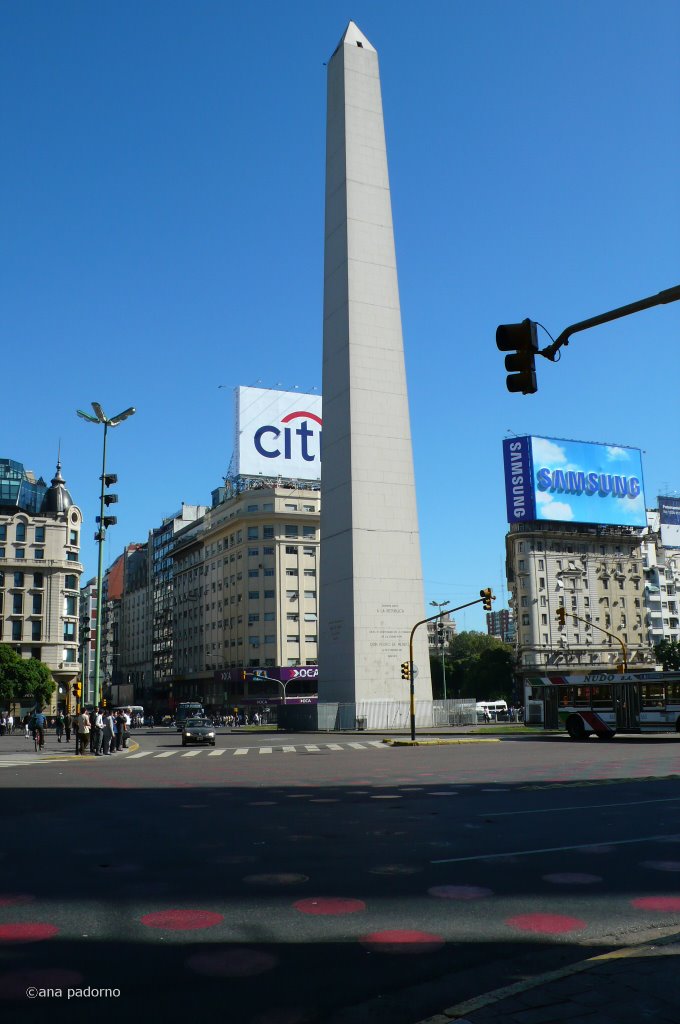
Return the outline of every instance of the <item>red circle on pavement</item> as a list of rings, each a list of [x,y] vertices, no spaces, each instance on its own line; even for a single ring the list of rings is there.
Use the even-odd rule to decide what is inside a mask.
[[[140,918],[140,922],[147,927],[172,931],[182,931],[197,930],[212,927],[222,922],[224,918],[223,914],[201,910],[175,909],[146,914]]]
[[[362,900],[347,898],[308,898],[293,903],[294,908],[300,912],[311,915],[342,915],[363,911],[367,908]]]
[[[24,923],[18,923],[4,924],[0,925],[0,942],[25,942],[40,941],[54,937],[59,932],[59,928],[50,924],[34,922],[28,922]]]
[[[419,954],[439,950],[446,942],[441,936],[431,933],[413,930],[385,930],[366,935],[359,940],[362,945],[374,951],[395,954]]]
[[[210,977],[248,977],[258,975],[274,968],[278,965],[278,957],[266,952],[247,948],[233,947],[235,948],[213,950],[209,952],[199,952],[188,958],[185,965],[191,970],[199,974]]]
[[[0,999],[12,999],[26,1001],[28,988],[63,989],[81,987],[84,981],[84,976],[78,972],[72,970],[59,968],[26,968],[0,976]]]
[[[631,900],[631,905],[639,909],[654,911],[671,912],[680,911],[680,897],[673,897],[654,896],[650,897],[642,897]]]
[[[493,890],[484,887],[451,885],[443,885],[429,888],[428,893],[433,896],[444,899],[466,900],[473,900],[487,897],[493,895]]]
[[[35,899],[35,895],[24,893],[4,893],[0,895],[0,907],[13,906],[30,902]]]
[[[544,934],[562,934],[587,928],[587,923],[581,919],[555,914],[535,913],[520,915],[506,919],[505,924],[511,927],[530,932]]]

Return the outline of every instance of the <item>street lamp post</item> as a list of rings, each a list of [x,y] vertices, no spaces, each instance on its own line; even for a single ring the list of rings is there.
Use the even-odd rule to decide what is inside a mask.
[[[445,663],[445,647],[443,629],[443,618],[438,620],[437,629],[441,623],[442,630],[440,643],[442,663],[443,685],[443,698],[446,702],[447,697],[446,686]],[[430,604],[436,607],[440,610],[451,603],[449,600],[439,602],[432,600]]]
[[[91,402],[95,417],[81,410],[77,410],[77,415],[89,422],[104,425],[100,504],[99,527],[94,537],[98,544],[97,605],[95,644],[95,674],[93,702],[95,708],[99,707],[100,693],[100,672],[103,576],[103,553],[107,526],[116,524],[116,517],[105,517],[105,506],[118,498],[114,495],[106,495],[105,490],[107,485],[106,462],[107,433],[109,427],[115,427],[135,413],[135,408],[131,407],[111,418],[106,417],[100,404],[96,402]],[[115,483],[116,478],[108,477],[108,483]]]

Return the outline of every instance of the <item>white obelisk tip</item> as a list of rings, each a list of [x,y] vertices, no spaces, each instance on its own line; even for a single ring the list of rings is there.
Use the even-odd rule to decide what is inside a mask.
[[[338,47],[342,45],[348,45],[357,46],[375,52],[375,49],[358,27],[353,21],[350,21]]]

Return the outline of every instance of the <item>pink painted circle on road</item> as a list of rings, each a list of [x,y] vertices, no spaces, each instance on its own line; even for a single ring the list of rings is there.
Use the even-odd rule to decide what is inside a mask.
[[[185,966],[196,973],[209,977],[219,977],[230,978],[255,976],[266,972],[275,968],[279,962],[277,957],[272,954],[259,950],[242,947],[212,950],[208,952],[199,952],[189,957],[185,962]]]
[[[146,914],[139,921],[146,927],[171,931],[191,931],[213,927],[224,920],[224,915],[214,912],[191,909],[174,909]]]
[[[585,885],[594,884],[602,881],[602,877],[594,874],[582,873],[575,872],[569,873],[563,873],[547,874],[542,876],[542,880],[557,884],[564,884]]]
[[[669,897],[659,896],[654,896],[650,897],[642,897],[631,900],[631,904],[638,909],[663,912],[676,912],[680,911],[680,897],[674,896]]]
[[[442,936],[431,933],[413,930],[396,929],[374,932],[360,938],[361,945],[374,952],[394,954],[420,954],[437,951],[446,943]]]
[[[82,987],[85,977],[77,971],[59,968],[24,968],[0,976],[0,999],[21,1000],[25,1002],[27,998],[26,992],[29,987],[41,989],[64,989]]]
[[[505,924],[510,927],[538,934],[563,934],[587,928],[587,922],[581,919],[555,914],[536,913],[520,915],[506,919]]]
[[[349,898],[309,898],[294,902],[293,907],[300,912],[311,915],[324,915],[335,916],[359,912],[366,910],[366,904],[361,900]]]
[[[472,886],[448,885],[430,887],[427,891],[429,895],[439,898],[459,900],[466,901],[484,898],[493,895],[493,891],[488,888]]]
[[[42,941],[53,937],[58,934],[59,928],[51,924],[35,922],[25,922],[23,923],[12,923],[0,925],[0,943],[25,942]]]
[[[22,893],[2,893],[0,896],[0,907],[14,906],[32,902],[35,898],[34,894]]]

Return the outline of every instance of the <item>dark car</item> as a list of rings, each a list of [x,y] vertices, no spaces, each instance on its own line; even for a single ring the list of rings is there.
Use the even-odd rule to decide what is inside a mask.
[[[216,738],[215,729],[213,723],[206,719],[197,718],[193,719],[189,719],[184,725],[182,733],[182,747],[192,743],[206,743],[215,747]]]

